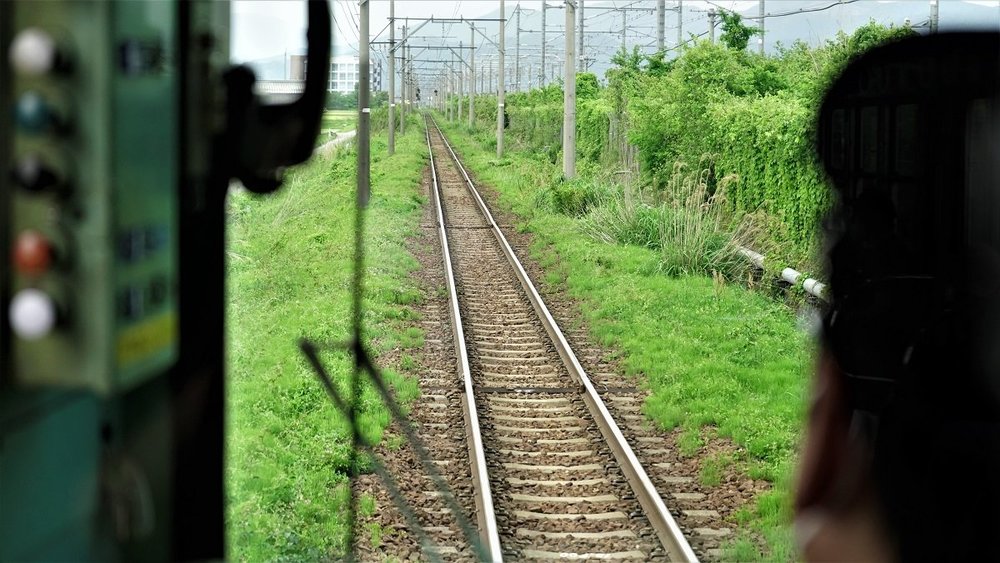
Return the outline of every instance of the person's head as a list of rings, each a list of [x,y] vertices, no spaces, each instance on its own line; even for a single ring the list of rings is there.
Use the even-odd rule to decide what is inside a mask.
[[[912,38],[875,49],[851,64],[832,86],[822,106],[818,130],[819,153],[837,196],[825,235],[831,294],[824,321],[815,392],[796,501],[797,529],[805,557],[811,559],[950,559],[992,555],[992,533],[1000,529],[1000,513],[994,509],[1000,497],[1000,367],[1000,159],[1000,34],[954,34]]]

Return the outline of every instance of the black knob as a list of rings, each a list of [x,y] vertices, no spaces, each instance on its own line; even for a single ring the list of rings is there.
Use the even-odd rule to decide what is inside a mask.
[[[49,190],[58,186],[60,182],[57,173],[47,166],[38,155],[27,155],[16,161],[12,174],[14,182],[26,191],[37,192]]]

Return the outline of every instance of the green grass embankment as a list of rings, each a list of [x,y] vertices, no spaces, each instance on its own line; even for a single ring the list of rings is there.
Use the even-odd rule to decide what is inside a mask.
[[[319,342],[343,341],[349,338],[354,218],[356,156],[353,151],[342,150],[289,171],[285,186],[273,196],[260,197],[244,192],[229,196],[228,290],[229,351],[227,470],[229,557],[235,560],[260,561],[337,559],[345,552],[350,438],[349,428],[333,407],[298,350],[296,341],[304,336]],[[406,136],[397,137],[397,154],[387,158],[383,139],[372,141],[372,195],[366,230],[367,265],[364,323],[375,352],[411,346],[421,337],[416,328],[407,328],[416,315],[407,305],[420,297],[409,274],[418,264],[405,248],[405,240],[418,226],[423,201],[418,188],[427,153],[423,135],[415,120]],[[364,433],[377,439],[389,421],[389,414],[369,387],[363,395]],[[350,361],[346,353],[326,352],[322,357],[342,392],[349,393]],[[388,372],[401,400],[410,400],[418,394],[417,380]]]
[[[775,486],[737,516],[742,531],[731,545],[727,560],[787,560],[795,558],[789,525],[791,477],[799,434],[803,426],[811,361],[809,337],[798,328],[794,311],[769,297],[734,285],[720,285],[703,276],[668,277],[662,273],[660,252],[635,246],[600,242],[583,234],[581,219],[554,212],[539,204],[538,190],[557,181],[562,171],[543,156],[509,152],[499,163],[492,147],[485,149],[464,126],[453,126],[438,118],[465,162],[481,181],[499,191],[501,204],[515,213],[521,221],[517,228],[534,234],[532,254],[546,271],[545,283],[562,285],[579,302],[596,341],[621,352],[626,371],[647,383],[652,394],[645,406],[646,415],[665,429],[681,427],[681,450],[694,455],[707,434],[731,439],[739,449],[730,459],[709,462],[708,472],[718,472],[720,464],[735,464],[752,477],[770,480]],[[767,544],[760,551],[749,537],[751,529]],[[711,475],[702,474],[702,482],[711,481]]]

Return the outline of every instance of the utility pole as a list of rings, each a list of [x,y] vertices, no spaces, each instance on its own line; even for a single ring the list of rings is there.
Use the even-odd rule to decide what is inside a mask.
[[[414,66],[412,49],[412,45],[408,42],[406,47],[407,51],[408,70],[407,77],[408,77],[407,84],[408,89],[407,102],[407,113],[409,114],[413,113],[415,106],[415,85]]]
[[[474,100],[476,91],[475,76],[475,24],[470,22],[470,34],[471,38],[470,45],[470,90],[469,109],[468,122],[470,128],[474,127],[475,114],[474,105]]]
[[[578,34],[578,53],[577,53],[579,62],[577,66],[579,72],[585,72],[586,69],[584,61],[585,53],[585,35],[584,31],[585,27],[584,12],[584,0],[578,0],[578,12],[577,17],[579,33]]]
[[[499,67],[497,119],[496,155],[498,159],[502,158],[504,150],[505,94],[506,86],[504,76],[505,78],[504,58],[505,52],[505,7],[504,0],[500,0],[499,46],[498,52],[499,62],[498,67]]]
[[[715,44],[715,38],[716,20],[717,14],[714,7],[710,7],[708,12],[709,22],[709,37],[710,43]]]
[[[369,0],[361,0],[359,18],[359,57],[358,109],[357,178],[357,204],[359,209],[366,208],[369,199],[370,181],[370,54],[369,35]],[[354,400],[359,401],[361,397],[355,396]]]
[[[759,48],[759,54],[764,55],[765,22],[765,4],[764,0],[759,0],[759,36],[758,40]]]
[[[461,58],[460,62],[458,78],[458,93],[456,121],[461,121],[463,113],[464,91],[465,65],[463,43],[460,41],[459,53]]]
[[[389,26],[390,30],[389,47],[389,67],[388,71],[389,77],[389,100],[388,119],[389,123],[388,136],[388,154],[391,155],[395,153],[395,103],[396,99],[395,94],[395,53],[393,49],[395,42],[394,11],[394,0],[390,0],[390,21]]]
[[[563,148],[563,168],[564,178],[575,178],[576,150],[576,91],[575,68],[575,6],[573,0],[565,0],[565,68],[564,101]]]
[[[622,19],[621,44],[621,49],[623,53],[627,53],[626,37],[627,29],[627,11],[621,9]]]
[[[401,117],[400,124],[400,134],[405,134],[406,111],[407,81],[407,64],[406,49],[405,45],[400,49],[401,53],[401,83],[400,88],[401,92],[400,101],[400,113]],[[407,26],[404,24],[402,28],[402,37],[405,41]]]
[[[452,52],[448,75],[449,79],[449,93],[447,107],[447,120],[452,123],[453,120],[453,113],[452,100],[454,93],[455,54]]]
[[[938,33],[939,21],[939,4],[938,0],[930,0],[930,33],[934,34]]]
[[[545,83],[546,53],[546,24],[547,0],[543,0],[542,5],[541,32],[541,61],[539,87],[544,87]]]
[[[683,42],[683,34],[682,30],[683,24],[682,14],[683,10],[682,0],[678,0],[677,7],[677,56],[681,55],[680,54],[680,49]]]
[[[521,77],[520,68],[520,8],[518,3],[515,8],[516,30],[515,59],[515,91],[520,92],[520,81]]]
[[[657,52],[661,54],[664,50],[665,26],[665,0],[657,0],[656,14],[657,22]]]

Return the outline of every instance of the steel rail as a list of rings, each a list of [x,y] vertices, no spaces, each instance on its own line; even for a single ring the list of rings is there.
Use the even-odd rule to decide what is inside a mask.
[[[452,324],[458,366],[463,380],[463,412],[465,417],[468,448],[473,471],[473,486],[480,532],[490,562],[502,563],[502,554],[492,496],[475,398],[471,373],[466,347],[445,224],[437,175],[436,166],[430,139],[430,128],[425,124],[425,137],[428,147],[432,180],[432,189],[437,218],[438,233],[442,250],[444,268],[449,297],[449,312]]]
[[[436,122],[431,119],[451,157],[464,178],[468,189],[517,275],[528,297],[570,374],[573,379],[583,387],[583,398],[600,431],[608,444],[663,546],[672,560],[696,562],[697,557],[630,446],[564,336],[493,217],[467,172]]]

